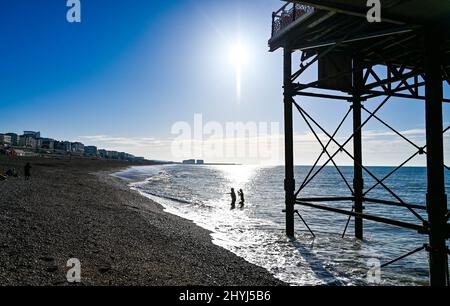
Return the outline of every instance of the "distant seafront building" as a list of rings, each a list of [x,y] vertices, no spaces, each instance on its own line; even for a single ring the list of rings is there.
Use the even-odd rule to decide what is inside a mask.
[[[37,139],[36,138],[24,135],[21,135],[19,139],[19,146],[24,148],[33,149],[37,149],[38,143]]]
[[[196,160],[194,159],[190,159],[189,160],[185,160],[184,159],[183,164],[191,165],[195,165],[196,164]]]
[[[71,142],[67,141],[56,141],[55,144],[55,150],[63,152],[71,152],[72,150]]]
[[[145,161],[145,158],[139,159],[141,158],[136,157],[133,155],[125,152],[109,151],[102,149],[101,149],[97,151],[97,156],[101,157],[100,158],[116,160],[133,161]]]
[[[22,147],[30,149],[38,149],[39,147],[39,143],[38,138],[39,140],[41,136],[41,132],[29,131],[24,131],[23,135],[19,137],[19,146]]]
[[[119,158],[119,152],[115,151],[107,151],[107,158],[110,159],[114,159],[118,160]]]
[[[50,150],[55,150],[55,142],[57,142],[53,139],[47,138],[39,138],[37,141],[38,148]]]
[[[36,139],[41,138],[41,134],[40,132],[30,131],[24,131],[24,132],[23,136],[28,137],[30,137]]]
[[[106,159],[107,157],[107,151],[104,149],[100,149],[99,151],[98,149],[98,154],[100,158]]]
[[[13,144],[12,143],[12,139],[11,136],[4,134],[0,134],[0,144],[9,145]]]
[[[184,160],[182,163],[186,165],[205,165],[205,161],[203,160],[187,159],[189,160]]]
[[[19,144],[19,138],[20,136],[18,134],[14,133],[7,133],[4,135],[10,136],[11,138],[11,145],[14,146],[18,146]]]
[[[124,152],[120,152],[119,154],[119,158],[126,161],[127,160],[129,161],[136,160],[136,157],[134,155]]]
[[[126,152],[109,151],[104,149],[99,149],[95,146],[86,146],[80,142],[61,141],[49,138],[45,138],[41,137],[41,132],[29,131],[24,131],[22,135],[14,133],[0,133],[0,145],[1,149],[0,154],[4,154],[10,149],[14,149],[18,156],[40,156],[37,154],[45,154],[66,155],[71,154],[83,156],[96,157],[107,159],[130,161],[144,162],[147,160],[143,157],[136,157],[133,155]]]
[[[85,145],[79,142],[75,142],[71,144],[71,152],[76,153],[84,153],[85,146],[83,146]]]
[[[95,146],[86,146],[84,149],[84,153],[88,155],[95,156],[99,155],[98,154],[98,148]]]

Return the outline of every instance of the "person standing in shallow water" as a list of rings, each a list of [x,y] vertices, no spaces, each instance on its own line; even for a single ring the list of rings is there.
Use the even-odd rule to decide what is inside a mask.
[[[29,180],[31,177],[31,168],[32,168],[30,163],[27,163],[24,168],[24,170],[25,180]]]
[[[237,196],[236,195],[235,190],[233,187],[231,190],[231,194],[230,192],[232,202],[231,203],[231,209],[235,209],[236,207]]]
[[[240,208],[243,208],[245,205],[245,197],[244,193],[242,189],[240,189],[238,193],[238,194],[240,197]]]

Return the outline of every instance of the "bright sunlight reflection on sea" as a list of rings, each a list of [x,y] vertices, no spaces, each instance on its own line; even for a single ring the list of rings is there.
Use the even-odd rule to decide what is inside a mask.
[[[225,165],[223,166],[214,166],[214,168],[222,172],[225,180],[229,182],[231,188],[236,188],[237,190],[244,187],[244,185],[248,184],[252,178],[256,174],[257,166],[243,166]]]
[[[210,231],[214,243],[225,248],[252,263],[265,268],[278,278],[293,285],[344,285],[367,284],[368,260],[375,259],[385,262],[398,257],[425,243],[425,238],[407,230],[386,226],[371,222],[366,223],[366,240],[362,242],[354,239],[351,225],[347,236],[342,240],[342,231],[348,218],[344,216],[299,207],[300,211],[315,233],[317,237],[315,240],[300,222],[296,221],[296,242],[286,238],[284,229],[285,217],[282,211],[284,207],[284,192],[283,187],[284,167],[230,166],[206,166],[170,165],[165,166],[133,168],[118,175],[133,180],[132,187],[146,196],[163,205],[167,212],[185,218]],[[426,252],[422,252],[403,260],[397,264],[383,270],[382,285],[395,285],[426,284],[428,279],[427,258]],[[426,169],[418,168],[410,168],[400,171],[396,178],[387,182],[406,201],[423,205],[425,200],[423,196],[426,192]],[[341,195],[348,191],[333,168],[326,168],[322,175],[312,182],[306,196]],[[367,206],[368,213],[382,216],[389,215],[408,222],[414,222],[414,216],[409,215],[402,209],[393,207],[386,211],[385,207]],[[245,208],[232,210],[229,192],[232,187],[237,190],[243,189],[246,196]],[[393,170],[387,166],[370,169],[381,177]],[[309,167],[296,167],[296,174],[299,181],[306,175]],[[350,209],[353,203],[325,203],[344,209]],[[350,180],[353,174],[351,167],[343,167],[342,172]],[[387,196],[376,189],[373,196],[381,198]],[[371,182],[369,177],[364,177],[369,186]]]

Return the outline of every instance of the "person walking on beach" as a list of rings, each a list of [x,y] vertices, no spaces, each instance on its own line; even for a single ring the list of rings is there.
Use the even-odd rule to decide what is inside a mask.
[[[32,168],[30,163],[29,162],[25,165],[24,170],[25,180],[29,180],[31,177],[31,168]]]
[[[245,197],[244,193],[242,189],[240,189],[238,193],[238,194],[240,198],[240,208],[243,208],[245,205]]]
[[[231,203],[231,208],[232,210],[236,208],[236,204],[237,198],[235,191],[235,190],[233,187],[231,190],[231,194],[230,192],[232,202]]]

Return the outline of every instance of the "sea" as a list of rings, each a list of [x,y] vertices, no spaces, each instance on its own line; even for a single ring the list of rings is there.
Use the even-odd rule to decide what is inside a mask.
[[[354,219],[350,221],[345,237],[342,236],[348,220],[347,216],[300,206],[295,207],[314,233],[315,238],[297,215],[295,221],[295,240],[287,238],[285,234],[284,193],[284,167],[279,167],[182,165],[177,165],[133,167],[114,175],[129,181],[130,187],[162,205],[167,212],[189,220],[210,231],[213,243],[230,251],[251,263],[264,268],[277,278],[294,286],[392,286],[420,286],[428,284],[428,255],[426,251],[421,251],[383,268],[379,266],[421,247],[428,242],[427,236],[412,230],[364,220],[365,239],[361,241],[354,238]],[[425,206],[427,168],[411,167],[401,169],[384,182],[404,203]],[[350,190],[334,167],[325,167],[298,196],[305,197],[350,196]],[[421,221],[408,208],[365,203],[365,213],[421,225]],[[230,188],[243,189],[246,199],[245,206],[231,209]],[[396,201],[392,194],[378,185],[366,197]],[[395,169],[388,167],[369,167],[370,171],[381,179]],[[297,166],[295,170],[297,183],[301,183],[310,171],[310,167]],[[330,202],[321,204],[348,210],[352,209],[353,202]],[[342,174],[352,184],[353,167],[341,167]],[[365,190],[370,189],[376,182],[371,176],[365,173]],[[417,210],[418,214],[426,220],[426,210]],[[447,191],[450,181],[446,180]]]

